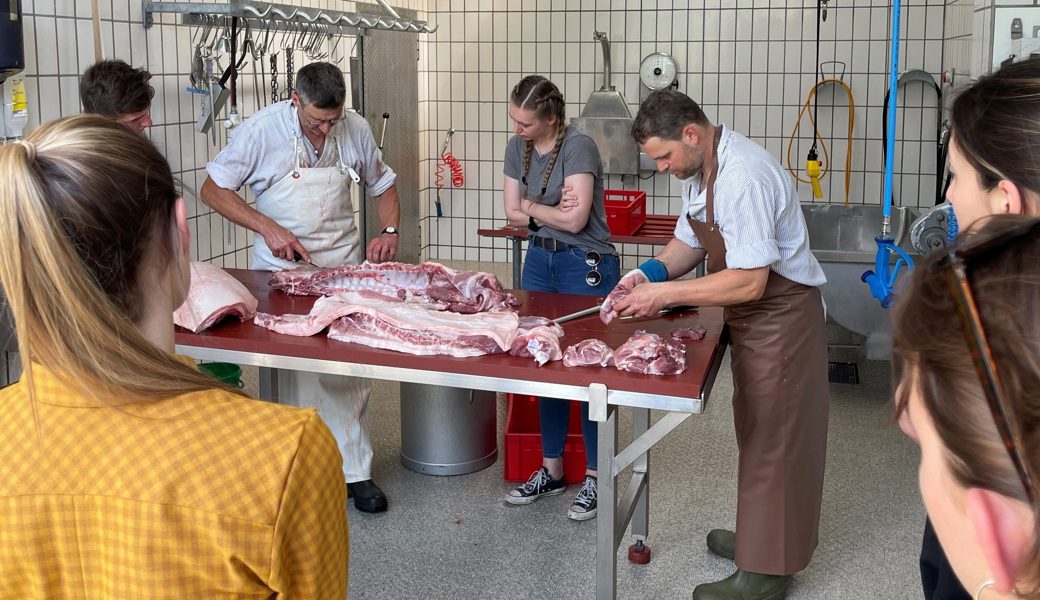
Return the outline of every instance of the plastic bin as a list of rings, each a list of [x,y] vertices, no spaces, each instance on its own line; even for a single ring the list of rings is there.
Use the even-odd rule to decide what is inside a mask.
[[[503,448],[504,480],[520,482],[527,480],[542,464],[542,451],[539,419],[538,398],[533,396],[508,394],[508,408]],[[564,448],[564,479],[569,484],[581,483],[584,479],[586,468],[586,459],[581,424],[581,402],[572,401],[568,432]]]
[[[214,363],[202,363],[198,365],[199,370],[212,376],[222,382],[240,388],[244,387],[241,377],[242,373],[240,366],[232,363],[212,362]]]
[[[604,193],[604,202],[608,227],[613,235],[633,235],[646,223],[646,192],[637,190],[616,190],[606,189]]]

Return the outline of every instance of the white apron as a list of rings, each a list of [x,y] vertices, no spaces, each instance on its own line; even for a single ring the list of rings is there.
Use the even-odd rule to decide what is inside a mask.
[[[325,150],[313,168],[303,168],[300,157],[302,141],[294,137],[294,162],[290,172],[256,199],[256,209],[292,232],[309,252],[313,263],[322,267],[361,263],[362,252],[350,196],[350,181],[354,173],[348,165],[358,160],[356,156],[342,156],[339,140],[329,135]],[[366,379],[297,371],[279,371],[279,401],[289,405],[315,408],[335,437],[342,455],[346,482],[355,482],[370,479],[372,453],[367,416],[367,407],[372,384]],[[259,234],[254,241],[253,270],[278,270],[295,268],[300,264],[275,257]]]

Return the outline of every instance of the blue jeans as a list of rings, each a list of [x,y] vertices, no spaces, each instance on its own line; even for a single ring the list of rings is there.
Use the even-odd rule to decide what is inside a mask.
[[[585,276],[591,269],[585,262],[585,252],[579,249],[572,249],[550,252],[540,247],[531,245],[528,250],[523,270],[521,288],[525,290],[586,295],[604,297],[615,287],[620,278],[620,263],[618,255],[603,255],[598,270],[602,278],[599,286],[593,287],[586,283]],[[562,458],[569,423],[570,413],[569,401],[557,399],[540,397],[539,407],[543,458]],[[582,403],[582,426],[587,468],[593,470],[597,468],[598,431],[597,424],[589,420],[587,403]]]

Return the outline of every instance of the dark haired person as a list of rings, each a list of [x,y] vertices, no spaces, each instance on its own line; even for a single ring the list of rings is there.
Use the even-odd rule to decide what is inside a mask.
[[[986,216],[1003,214],[1040,216],[1040,181],[1034,149],[1040,147],[1040,59],[1030,59],[1009,65],[973,84],[959,93],[951,108],[951,137],[949,163],[952,179],[947,195],[961,229],[966,230]],[[971,596],[961,585],[944,553],[931,521],[926,521],[920,560],[922,583],[926,600],[965,600]]]
[[[153,124],[150,113],[151,104],[154,94],[154,88],[148,83],[152,76],[147,70],[133,67],[120,59],[99,61],[88,68],[80,78],[79,87],[80,98],[85,113],[96,114],[114,119],[136,132],[141,133]]]
[[[633,136],[662,172],[669,172],[682,182],[683,205],[673,239],[657,256],[624,276],[619,284],[632,292],[614,306],[617,314],[650,317],[669,305],[724,306],[731,346],[734,385],[733,408],[739,455],[736,533],[715,529],[708,534],[708,546],[715,554],[736,560],[737,571],[722,581],[696,587],[693,600],[776,600],[784,596],[786,577],[806,568],[817,545],[825,461],[829,398],[824,314],[819,286],[826,281],[822,269],[810,251],[806,226],[792,178],[773,156],[752,141],[721,124],[713,125],[695,101],[676,90],[654,92],[643,102],[633,124]],[[708,274],[701,278],[672,281],[690,271],[706,258]]]
[[[947,554],[951,580],[959,590],[947,586],[944,598],[1040,600],[1040,534],[1037,529],[1040,504],[1036,487],[1040,470],[1040,322],[1029,308],[1040,302],[1040,222],[1032,217],[1008,213],[997,213],[974,220],[952,247],[932,254],[909,273],[909,285],[899,298],[893,316],[894,355],[902,376],[896,391],[897,412],[902,429],[920,446],[919,489],[935,532]],[[988,168],[986,172],[957,172],[957,177],[986,179],[996,173]],[[1035,185],[1036,174],[1009,171],[1008,176],[1025,175],[1024,185]],[[998,94],[1012,105],[1037,100]],[[1016,125],[1036,131],[1036,114]],[[1012,113],[1011,107],[994,104],[997,114]],[[1018,187],[1024,184],[999,176],[998,182]],[[984,196],[961,196],[962,202],[984,200]],[[1019,89],[1036,89],[1036,76]],[[941,588],[927,588],[925,592],[938,599]],[[1014,158],[995,158],[998,165],[1016,162]],[[1035,188],[1019,188],[1035,196]]]
[[[332,434],[314,411],[259,402],[199,371],[189,359],[175,355],[173,310],[183,302],[189,290],[190,239],[185,204],[166,160],[150,141],[105,117],[80,115],[46,123],[20,140],[0,146],[0,282],[13,319],[24,370],[19,381],[0,390],[0,598],[295,598],[342,600],[346,595],[349,545],[341,462]]]
[[[275,103],[255,113],[236,128],[229,143],[207,167],[208,176],[201,189],[201,200],[227,219],[256,233],[251,268],[261,270],[280,270],[298,267],[293,254],[322,267],[393,260],[397,250],[400,206],[395,185],[396,173],[385,164],[366,120],[352,111],[344,111],[346,88],[342,72],[331,63],[317,62],[300,68],[291,100]],[[356,508],[365,512],[386,511],[388,499],[370,477],[372,454],[367,414],[371,385],[369,380],[288,370],[281,377],[283,399],[299,406],[314,406],[335,434],[343,456],[345,478]],[[382,233],[362,249],[350,196],[353,181],[364,183],[368,194],[375,197]],[[256,208],[251,207],[236,192],[246,184],[256,197]]]
[[[506,146],[504,173],[504,208],[510,224],[530,228],[529,245],[522,275],[522,289],[527,290],[605,296],[619,280],[619,257],[610,241],[604,206],[602,167],[597,145],[587,133],[565,123],[565,100],[558,88],[544,76],[531,75],[522,79],[511,92],[509,108],[514,134]],[[506,494],[506,502],[517,505],[529,504],[544,496],[565,492],[562,457],[570,418],[570,401],[540,397],[539,405],[543,459],[543,466],[524,483]],[[597,425],[588,419],[588,404],[582,404],[582,427],[586,453],[586,478],[567,514],[572,520],[592,519],[597,513]]]

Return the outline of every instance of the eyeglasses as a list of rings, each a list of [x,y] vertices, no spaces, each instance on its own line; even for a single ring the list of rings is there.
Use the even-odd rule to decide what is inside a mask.
[[[304,124],[311,128],[316,128],[322,125],[328,125],[332,127],[344,121],[346,117],[341,117],[333,119],[316,119],[312,120],[304,115],[303,120]]]
[[[601,261],[601,255],[595,251],[588,251],[585,255],[584,262],[592,269],[586,273],[585,280],[590,287],[597,287],[602,281],[602,275],[598,272],[598,267]]]
[[[1012,242],[1040,233],[1040,221],[1031,221],[991,236],[966,244],[960,245],[932,265],[933,272],[945,271],[948,285],[957,306],[960,323],[992,416],[1006,450],[1014,465],[1028,498],[1032,502],[1035,497],[1034,484],[1023,458],[1025,454],[1015,422],[1009,418],[1008,404],[1003,392],[992,351],[986,336],[967,274],[967,260],[974,260],[1003,248]]]

